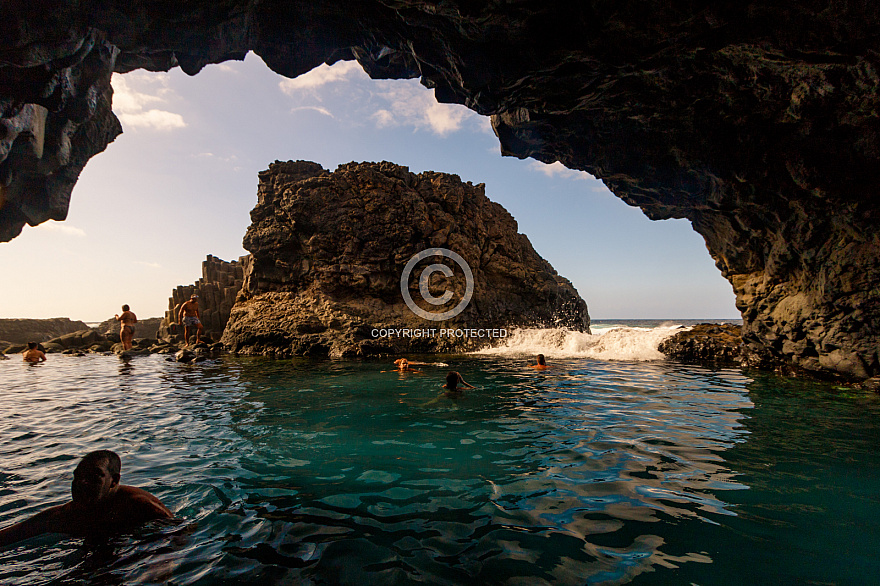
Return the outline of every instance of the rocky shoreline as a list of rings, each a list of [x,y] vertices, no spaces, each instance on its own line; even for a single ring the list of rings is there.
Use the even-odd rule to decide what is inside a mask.
[[[813,372],[794,368],[783,362],[763,359],[751,353],[748,345],[743,343],[741,326],[733,324],[704,323],[685,328],[665,339],[657,347],[670,360],[681,363],[752,368],[776,372],[785,376],[805,377],[826,380],[828,376],[822,377]],[[124,358],[154,354],[170,355],[167,359],[186,363],[203,361],[225,353],[238,354],[230,351],[223,343],[206,341],[191,347],[168,338],[164,339],[154,331],[151,338],[135,338],[132,349],[123,351],[116,328],[108,331],[111,320],[107,320],[98,326],[67,333],[39,343],[39,347],[48,354],[57,353],[79,356],[90,354],[117,355]],[[48,320],[15,320],[38,326],[35,330],[26,333],[32,340],[45,330],[45,325],[54,326],[60,323],[78,323],[65,318],[55,318]],[[835,377],[830,377],[837,382],[853,385],[880,393],[880,377],[874,377],[856,383]],[[26,347],[26,343],[0,345],[0,359],[22,352]],[[154,323],[156,331],[164,318],[150,318],[139,323]],[[280,357],[275,353],[268,353],[269,357]],[[143,331],[152,331],[152,324]]]
[[[160,340],[157,333],[164,318],[149,318],[138,321],[136,332],[139,336],[134,339],[132,348],[126,351],[120,342],[118,321],[111,318],[90,329],[85,322],[73,321],[68,318],[52,318],[50,319],[8,319],[0,320],[0,333],[8,335],[11,331],[16,342],[0,342],[0,355],[22,353],[27,347],[27,342],[37,342],[39,348],[48,354],[58,353],[72,355],[100,354],[130,356],[153,354],[175,354],[185,349],[183,342],[177,342],[172,339]],[[214,343],[208,335],[202,343],[195,346],[191,352],[193,356],[207,354],[215,354],[222,351],[222,345]],[[65,332],[60,335],[54,335],[60,331]]]

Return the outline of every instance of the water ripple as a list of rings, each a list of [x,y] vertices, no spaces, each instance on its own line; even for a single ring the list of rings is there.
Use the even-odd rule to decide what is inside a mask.
[[[775,425],[792,401],[766,390],[783,379],[757,383],[738,370],[712,370],[655,362],[601,362],[581,358],[555,361],[553,369],[536,373],[512,357],[443,357],[451,366],[408,377],[378,372],[387,366],[369,362],[237,359],[182,365],[152,355],[125,362],[112,357],[56,357],[39,368],[0,362],[6,390],[0,413],[0,526],[66,499],[76,458],[93,449],[112,448],[122,455],[124,482],[146,488],[168,504],[182,522],[170,527],[152,527],[99,544],[47,536],[0,551],[0,583],[33,584],[399,583],[466,584],[621,584],[638,577],[655,583],[682,582],[743,583],[706,573],[708,563],[725,577],[743,574],[736,556],[713,543],[729,542],[743,556],[753,538],[784,522],[797,526],[823,510],[750,501],[756,490],[773,495],[778,481],[818,484],[812,455],[827,449],[836,458],[856,458],[863,466],[875,444],[864,439],[866,417],[880,413],[875,403],[853,403],[813,394],[814,407],[835,413],[834,422],[812,410],[809,428],[792,415],[782,441]],[[457,369],[478,388],[453,401],[439,387],[448,368]],[[849,491],[865,507],[879,507],[863,491]],[[757,409],[755,395],[771,409]]]

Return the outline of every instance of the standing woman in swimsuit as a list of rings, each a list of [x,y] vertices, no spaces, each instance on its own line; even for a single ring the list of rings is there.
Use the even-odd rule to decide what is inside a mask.
[[[120,322],[121,326],[120,333],[120,337],[124,350],[128,350],[132,348],[132,342],[135,331],[134,324],[138,321],[136,315],[130,310],[129,305],[126,304],[121,306],[123,313],[120,315],[115,315],[115,319]]]

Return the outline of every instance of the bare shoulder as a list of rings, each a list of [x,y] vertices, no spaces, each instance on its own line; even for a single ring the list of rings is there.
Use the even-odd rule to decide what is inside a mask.
[[[120,485],[117,490],[117,497],[119,506],[126,508],[132,513],[145,516],[149,518],[169,518],[173,516],[169,509],[155,496],[143,489],[136,487],[124,485]]]

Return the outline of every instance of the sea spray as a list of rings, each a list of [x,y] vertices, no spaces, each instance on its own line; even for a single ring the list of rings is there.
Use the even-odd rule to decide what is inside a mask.
[[[666,357],[657,349],[661,341],[675,333],[689,329],[671,322],[667,322],[657,327],[650,328],[634,327],[616,327],[591,334],[556,328],[546,329],[513,329],[504,343],[496,347],[482,350],[476,354],[511,356],[543,354],[555,358],[592,358],[600,360],[628,360],[641,361],[660,360]]]

